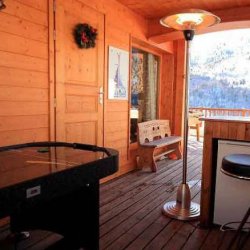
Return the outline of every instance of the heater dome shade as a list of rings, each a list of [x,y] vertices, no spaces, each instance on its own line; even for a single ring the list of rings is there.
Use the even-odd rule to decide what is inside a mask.
[[[220,18],[210,12],[198,9],[190,9],[186,10],[182,10],[178,12],[174,13],[170,13],[170,14],[162,18],[161,17],[160,23],[164,26],[175,29],[176,30],[198,30],[203,29],[207,27],[212,26],[220,22]]]

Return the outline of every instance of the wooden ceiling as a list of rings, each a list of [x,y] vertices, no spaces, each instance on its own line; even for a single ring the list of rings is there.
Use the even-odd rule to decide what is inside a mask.
[[[155,19],[163,17],[169,13],[177,11],[183,9],[188,9],[192,8],[201,9],[213,12],[215,10],[220,10],[236,8],[241,7],[250,6],[250,0],[116,0],[118,1],[140,15],[148,19]]]

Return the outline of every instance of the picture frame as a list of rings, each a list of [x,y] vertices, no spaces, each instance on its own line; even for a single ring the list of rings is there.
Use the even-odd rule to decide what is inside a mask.
[[[128,94],[129,68],[129,52],[125,50],[113,47],[114,46],[109,46],[109,53],[108,74],[108,99],[123,100],[128,100]]]

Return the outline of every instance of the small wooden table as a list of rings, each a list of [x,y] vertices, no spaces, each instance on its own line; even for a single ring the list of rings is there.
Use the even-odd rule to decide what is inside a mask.
[[[217,143],[218,139],[227,139],[243,141],[250,141],[250,117],[226,116],[219,116],[215,117],[200,118],[202,119],[199,119],[205,121],[203,153],[202,172],[201,200],[201,219],[200,217],[201,226],[208,227],[212,225],[213,215],[213,209],[215,186],[216,157],[217,153]]]

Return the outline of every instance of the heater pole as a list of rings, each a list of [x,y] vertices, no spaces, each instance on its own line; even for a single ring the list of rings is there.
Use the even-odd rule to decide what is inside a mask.
[[[185,66],[185,76],[184,83],[185,81],[184,87],[185,91],[184,92],[185,97],[184,100],[184,105],[183,128],[183,164],[182,179],[182,183],[178,186],[177,191],[177,196],[176,201],[171,201],[166,203],[163,207],[163,213],[170,217],[175,218],[181,220],[190,220],[198,218],[200,214],[200,208],[199,204],[191,202],[191,195],[189,186],[187,183],[187,164],[188,154],[187,156],[188,148],[188,130],[189,108],[189,83],[190,79],[189,74],[189,65],[190,61],[189,57],[190,53],[190,43],[194,36],[194,30],[185,30],[183,31],[186,42]]]
[[[185,90],[184,117],[184,121],[183,125],[184,129],[183,148],[183,170],[182,183],[185,184],[186,184],[187,180],[187,162],[188,144],[188,127],[189,109],[189,58],[190,42],[188,39],[186,42],[186,58],[185,63],[186,61],[185,80]]]
[[[185,91],[184,96],[185,94],[184,111],[183,126],[184,130],[183,137],[183,167],[182,180],[182,184],[186,184],[187,182],[187,173],[188,145],[188,135],[189,131],[188,127],[189,113],[189,90],[190,74],[189,70],[190,62],[190,43],[194,36],[194,30],[184,30],[183,33],[185,38],[186,44],[185,68],[185,86],[184,84]]]
[[[199,218],[200,214],[200,205],[194,202],[191,202],[191,194],[189,186],[187,183],[187,175],[188,141],[188,133],[189,105],[189,86],[190,76],[189,67],[190,61],[189,57],[190,53],[190,43],[194,36],[194,31],[200,29],[208,27],[216,24],[220,22],[220,18],[209,12],[203,10],[195,9],[189,9],[180,11],[161,18],[160,23],[164,26],[175,29],[176,30],[183,31],[186,43],[185,64],[184,94],[184,104],[183,111],[184,109],[183,122],[183,145],[182,182],[177,188],[177,196],[176,201],[170,201],[164,204],[162,211],[166,215],[172,218],[183,220],[191,220]]]

